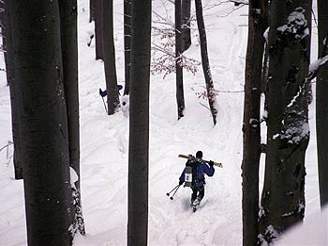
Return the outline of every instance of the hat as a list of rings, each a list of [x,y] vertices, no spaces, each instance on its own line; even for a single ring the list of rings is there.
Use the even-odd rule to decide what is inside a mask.
[[[197,151],[196,156],[196,158],[202,158],[203,156],[203,155],[202,151]]]

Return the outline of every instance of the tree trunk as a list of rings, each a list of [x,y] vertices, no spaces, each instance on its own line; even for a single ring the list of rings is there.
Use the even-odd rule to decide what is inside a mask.
[[[124,0],[124,48],[125,54],[124,52],[125,58],[125,80],[124,95],[128,95],[129,93],[129,87],[131,64],[130,58],[131,54],[131,7],[132,3],[131,0]]]
[[[310,55],[311,12],[312,0],[300,0],[289,2],[281,0],[271,2],[269,41],[269,63],[268,96],[267,143],[264,187],[262,193],[260,227],[262,240],[270,241],[282,232],[303,219],[305,206],[304,190],[305,174],[305,168],[304,164],[305,154],[309,139],[308,114],[308,104],[310,99],[311,89],[307,79]]]
[[[12,125],[12,132],[14,147],[14,155],[13,159],[15,179],[23,179],[23,163],[21,154],[20,137],[21,136],[20,131],[21,124],[20,120],[20,113],[17,106],[20,99],[20,92],[17,88],[17,84],[14,77],[14,65],[15,67],[13,48],[13,38],[11,24],[11,18],[10,14],[12,13],[10,9],[11,7],[11,0],[6,0],[4,3],[4,8],[2,28],[3,32],[3,45],[6,52],[4,53],[6,68],[7,83],[8,83],[10,90],[11,109]]]
[[[243,126],[243,145],[242,182],[243,197],[242,201],[243,213],[243,246],[253,246],[257,244],[258,228],[259,196],[259,165],[261,150],[260,114],[261,85],[262,79],[261,74],[265,40],[262,36],[267,24],[266,17],[264,14],[267,7],[267,2],[261,4],[261,0],[249,0],[248,40],[246,60],[245,79],[244,115]],[[257,12],[257,8],[261,10],[262,15]]]
[[[69,226],[71,193],[69,170],[69,158],[67,116],[64,93],[62,67],[60,26],[58,1],[42,1],[34,0],[30,1],[10,0],[13,5],[13,17],[12,28],[15,39],[14,45],[15,61],[15,78],[18,88],[22,93],[18,108],[22,112],[21,123],[21,148],[24,161],[24,187],[28,245],[32,246],[55,245],[71,245],[71,238],[68,230]]]
[[[100,59],[101,60],[105,59],[103,57],[104,54],[103,49],[103,29],[104,31],[103,25],[104,21],[103,23],[103,1],[105,0],[93,0],[96,2],[94,3],[95,9],[95,30],[96,50],[96,60]]]
[[[183,75],[182,56],[181,58],[183,41],[182,39],[181,18],[181,0],[175,0],[175,38],[176,66],[176,95],[177,103],[178,115],[178,119],[179,119],[184,116],[185,103],[184,96],[183,79]]]
[[[216,122],[217,113],[216,104],[216,95],[214,89],[214,85],[211,73],[210,68],[207,49],[207,43],[205,26],[203,16],[203,12],[202,1],[200,0],[195,0],[196,15],[200,38],[201,54],[203,71],[205,79],[206,86],[209,105],[213,120],[215,126]]]
[[[191,14],[191,0],[182,0],[181,10],[182,20],[182,39],[183,41],[181,53],[182,51],[182,53],[188,49],[191,45],[191,32],[190,28],[191,28],[190,22]]]
[[[107,95],[108,115],[114,114],[119,106],[119,100],[117,84],[117,80],[115,58],[114,38],[113,31],[113,0],[103,0],[102,14],[103,16],[103,52],[104,63],[106,82]]]
[[[89,22],[92,23],[90,22],[95,21],[95,2],[98,0],[89,0]]]
[[[148,217],[148,167],[149,159],[148,155],[149,147],[149,92],[150,70],[151,28],[151,0],[136,0],[132,2],[132,38],[131,61],[130,107],[129,152],[128,211],[128,246],[141,245],[147,245]]]
[[[67,112],[68,128],[69,150],[69,162],[71,169],[72,167],[78,176],[78,179],[75,183],[75,187],[73,188],[72,211],[72,222],[73,226],[71,231],[73,238],[77,230],[84,236],[85,232],[81,206],[80,191],[80,157],[79,114],[79,101],[78,78],[78,53],[77,30],[77,0],[59,0],[60,12],[61,34],[61,42],[63,66],[63,80]],[[79,199],[75,199],[75,194],[78,194]]]
[[[320,192],[320,203],[322,207],[328,204],[328,184],[327,186],[328,178],[328,134],[326,129],[328,124],[328,97],[327,99],[328,91],[328,65],[326,64],[320,71],[317,78],[316,91],[316,115],[317,137],[318,159],[319,184]],[[318,32],[319,57],[324,57],[322,56],[328,55],[328,48],[327,39],[324,44],[324,39],[328,37],[328,5],[327,1],[322,0],[318,0]]]

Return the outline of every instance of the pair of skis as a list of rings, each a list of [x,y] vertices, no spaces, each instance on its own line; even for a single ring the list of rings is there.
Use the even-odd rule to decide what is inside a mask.
[[[194,157],[192,158],[196,158],[191,155],[179,154],[178,157],[188,159]],[[212,161],[214,165],[218,167],[223,168],[223,164],[218,162]],[[210,163],[210,161],[202,159],[200,160],[203,161],[207,163]]]

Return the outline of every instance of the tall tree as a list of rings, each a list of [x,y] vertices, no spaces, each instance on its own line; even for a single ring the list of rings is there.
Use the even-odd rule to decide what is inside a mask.
[[[95,4],[96,0],[89,0],[89,22],[95,21]]]
[[[11,7],[11,1],[5,0],[3,7],[4,7],[2,28],[3,32],[3,45],[6,52],[4,53],[6,68],[7,83],[8,83],[10,90],[11,111],[12,123],[12,132],[14,147],[14,156],[13,160],[14,166],[15,179],[23,179],[23,162],[21,153],[20,140],[20,123],[20,114],[18,110],[17,104],[20,99],[20,92],[16,84],[14,74],[14,68],[15,64],[14,60],[13,47],[12,23],[11,18],[12,18],[10,9]]]
[[[21,148],[24,161],[24,187],[28,245],[71,245],[71,238],[68,230],[69,226],[71,193],[69,170],[69,158],[67,116],[64,93],[61,48],[61,39],[58,1],[47,1],[33,0],[29,1],[11,0],[12,27],[14,40],[15,68],[15,82],[22,93],[17,108],[22,113],[21,122]]]
[[[216,95],[214,90],[214,86],[213,79],[211,74],[208,56],[207,45],[206,33],[203,15],[203,11],[202,2],[201,0],[195,0],[196,18],[199,31],[200,41],[201,54],[203,71],[205,79],[208,101],[214,124],[215,126],[216,122],[217,113],[216,104]]]
[[[181,21],[181,10],[182,0],[175,0],[175,54],[176,58],[175,62],[176,74],[176,95],[177,103],[178,115],[178,119],[179,119],[184,116],[185,102],[184,98],[183,77],[182,55],[183,41],[182,36]]]
[[[261,203],[260,231],[262,240],[270,241],[282,232],[294,224],[302,220],[304,216],[305,202],[304,193],[305,171],[304,158],[309,139],[308,112],[308,106],[311,96],[311,89],[307,79],[310,55],[311,12],[312,0],[299,0],[291,1],[277,0],[271,2],[270,16],[269,47],[269,68],[267,101],[268,105],[266,163],[265,168],[265,177]]]
[[[328,134],[326,130],[328,123],[328,97],[327,99],[328,91],[328,65],[326,64],[320,71],[317,78],[316,91],[316,115],[317,137],[318,159],[319,182],[320,194],[320,203],[322,207],[328,203],[328,184],[327,186],[328,178]],[[319,57],[322,57],[328,55],[328,39],[327,41],[328,33],[328,2],[323,0],[318,0],[318,30],[319,38],[318,36],[319,48]]]
[[[72,217],[72,225],[73,223],[72,231],[73,237],[76,231],[78,231],[84,236],[85,232],[82,214],[80,192],[80,140],[79,129],[80,131],[79,122],[79,101],[78,78],[78,53],[77,30],[77,0],[59,0],[60,11],[61,43],[63,67],[63,80],[67,112],[69,149],[69,162],[71,169],[72,167],[78,176],[78,179],[75,183],[73,188]]]
[[[94,9],[95,17],[94,15],[95,21],[95,37],[96,47],[95,45],[96,51],[96,60],[100,59],[103,60],[103,29],[104,31],[103,24],[103,1],[105,0],[94,0]]]
[[[130,76],[131,64],[130,60],[131,52],[131,8],[132,4],[131,0],[124,0],[124,41],[125,69],[125,80],[124,95],[128,95],[129,93],[129,86]]]
[[[148,217],[148,167],[149,157],[148,153],[149,149],[149,92],[150,70],[151,26],[151,0],[134,0],[132,3],[132,38],[131,61],[130,107],[129,142],[129,165],[128,198],[128,245],[147,245]]]
[[[182,0],[181,10],[182,26],[181,24],[182,34],[182,38],[183,42],[182,47],[182,52],[186,51],[191,45],[191,4],[191,0]]]
[[[117,85],[116,65],[115,60],[114,34],[113,29],[113,0],[102,0],[103,4],[102,10],[103,30],[103,53],[104,63],[106,82],[107,96],[108,114],[110,115],[114,114],[119,106],[119,99]]]
[[[267,27],[267,14],[268,1],[254,0],[249,0],[248,41],[246,58],[245,79],[244,114],[243,127],[243,145],[242,182],[243,197],[242,201],[243,217],[243,246],[252,246],[257,244],[258,228],[259,194],[259,165],[261,150],[260,112],[261,92],[261,86],[262,78],[261,74],[265,40],[262,35]]]

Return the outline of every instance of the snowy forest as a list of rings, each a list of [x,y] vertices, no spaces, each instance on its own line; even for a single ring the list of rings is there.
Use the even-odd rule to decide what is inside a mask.
[[[184,246],[244,246],[269,245],[328,246],[328,0],[183,0],[0,0],[0,246],[121,246]]]

